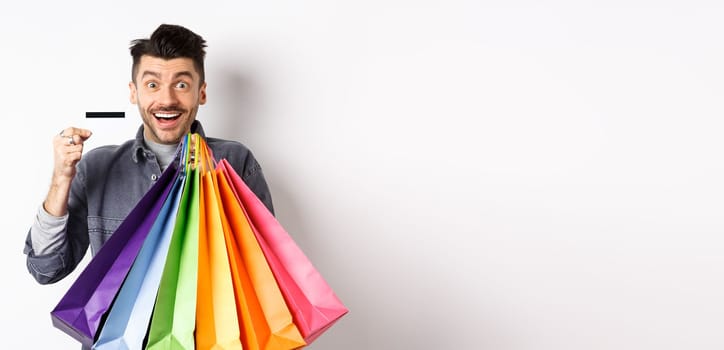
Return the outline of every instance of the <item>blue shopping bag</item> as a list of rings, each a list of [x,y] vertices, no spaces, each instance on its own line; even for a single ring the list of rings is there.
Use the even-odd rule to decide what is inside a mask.
[[[176,220],[177,213],[183,187],[184,176],[178,176],[168,197],[150,231],[110,310],[107,318],[93,349],[103,350],[118,349],[142,349],[145,336],[147,332],[152,312]]]

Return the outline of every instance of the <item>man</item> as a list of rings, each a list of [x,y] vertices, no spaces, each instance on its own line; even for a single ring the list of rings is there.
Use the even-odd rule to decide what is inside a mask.
[[[164,24],[158,27],[148,39],[134,40],[130,49],[133,59],[132,80],[129,84],[131,102],[137,105],[143,122],[135,138],[120,145],[99,147],[83,155],[83,143],[92,135],[90,130],[68,127],[54,137],[54,170],[48,195],[40,207],[26,240],[24,252],[27,256],[27,268],[40,284],[54,283],[73,271],[86,253],[89,244],[93,255],[104,244],[140,199],[174,159],[178,144],[187,133],[196,132],[205,137],[201,124],[195,119],[199,106],[206,103],[206,85],[204,72],[205,40],[185,27]],[[209,138],[205,138],[217,159],[225,158],[269,209],[273,211],[271,197],[259,164],[249,150],[238,142]]]

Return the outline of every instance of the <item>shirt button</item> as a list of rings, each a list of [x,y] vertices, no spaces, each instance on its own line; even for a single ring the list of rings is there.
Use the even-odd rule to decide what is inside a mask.
[[[154,181],[156,181],[158,177],[157,176],[156,174],[152,174],[151,176],[151,180]]]

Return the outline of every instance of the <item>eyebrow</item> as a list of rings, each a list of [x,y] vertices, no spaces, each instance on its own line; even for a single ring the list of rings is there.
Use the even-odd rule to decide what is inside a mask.
[[[176,79],[180,77],[188,77],[189,79],[193,79],[193,74],[189,71],[182,71],[175,74],[174,73],[173,79]],[[158,79],[160,79],[160,73],[152,71],[144,71],[142,74],[141,79],[142,79],[148,75],[152,76]]]

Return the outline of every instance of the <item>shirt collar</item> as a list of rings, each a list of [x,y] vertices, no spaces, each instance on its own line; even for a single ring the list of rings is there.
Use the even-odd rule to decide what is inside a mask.
[[[152,152],[144,145],[144,138],[143,134],[144,130],[144,125],[141,125],[138,130],[133,144],[132,160],[137,164],[139,160],[138,156],[146,153],[147,152]],[[202,138],[206,138],[203,128],[201,124],[197,119],[191,124],[191,133],[198,133]]]

